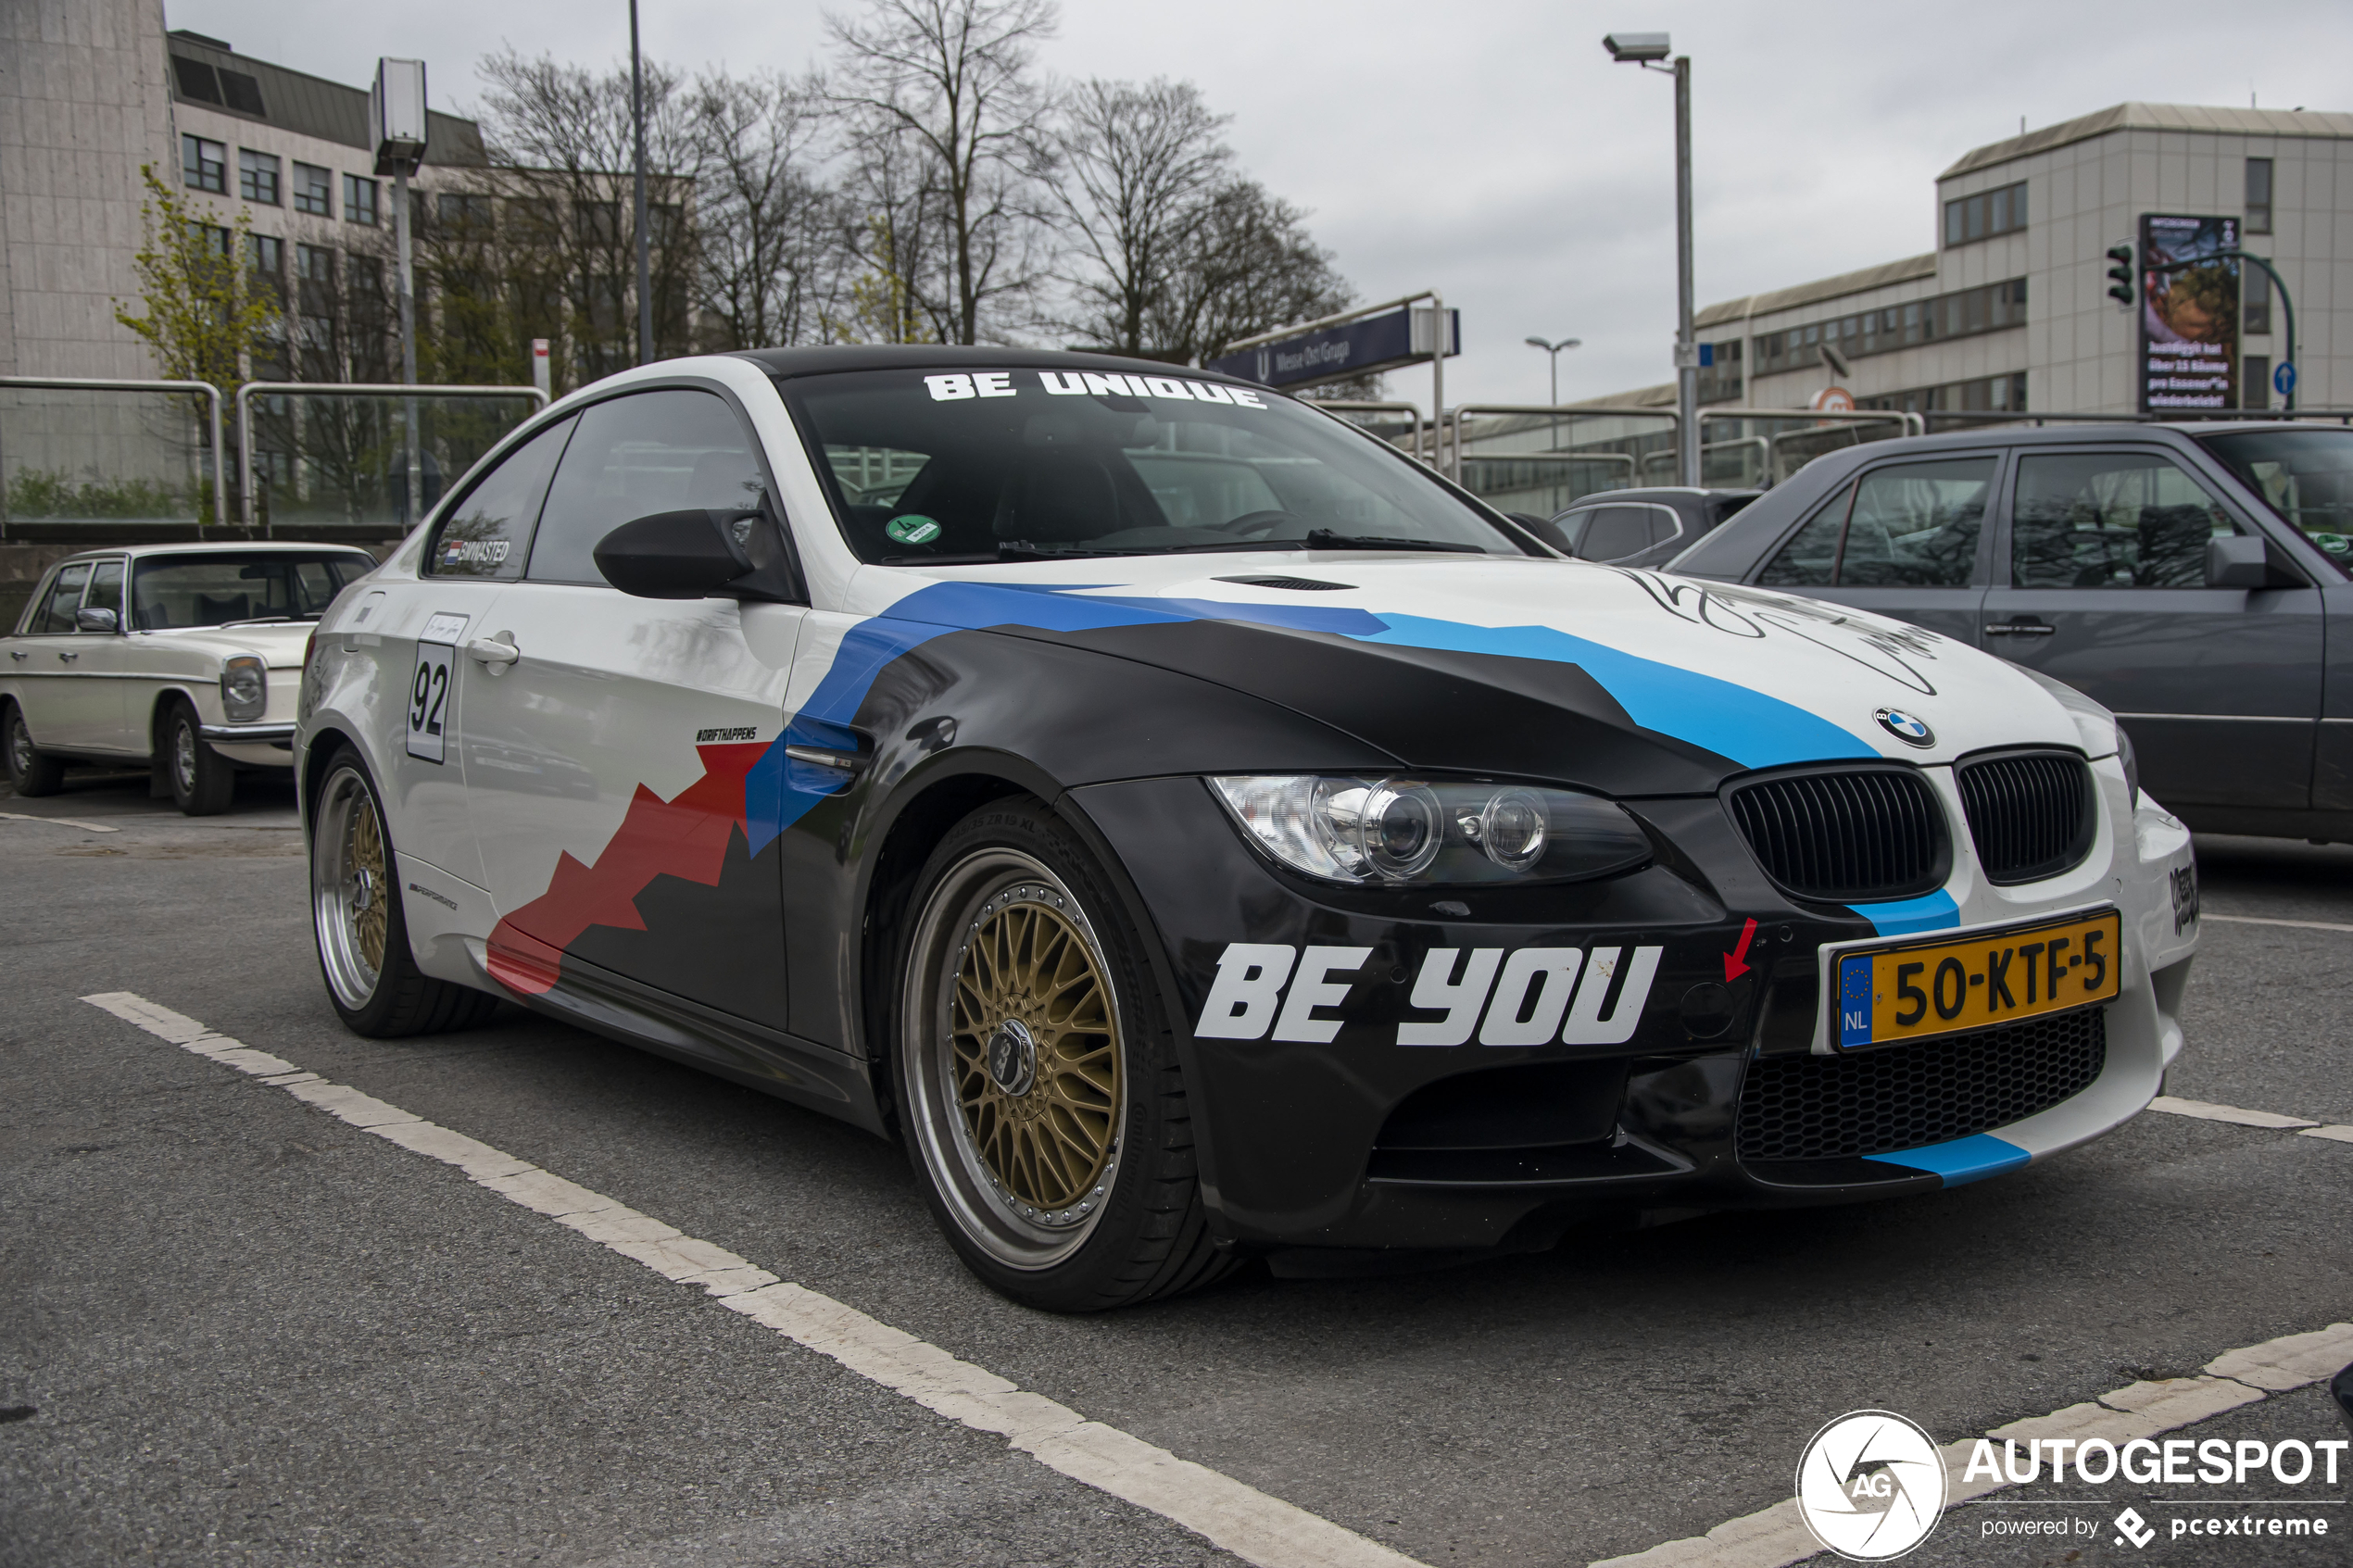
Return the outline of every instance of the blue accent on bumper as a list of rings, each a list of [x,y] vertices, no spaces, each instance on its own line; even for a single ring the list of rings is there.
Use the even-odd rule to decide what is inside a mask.
[[[1851,905],[1856,914],[1870,922],[1881,935],[1899,935],[1951,928],[1958,924],[1957,905],[1947,892],[1942,889],[1915,899]]]
[[[1957,1185],[2008,1172],[2031,1163],[2032,1155],[2025,1149],[1991,1135],[1982,1134],[1921,1148],[1864,1157],[1874,1161],[1910,1168],[1937,1174],[1946,1187]]]

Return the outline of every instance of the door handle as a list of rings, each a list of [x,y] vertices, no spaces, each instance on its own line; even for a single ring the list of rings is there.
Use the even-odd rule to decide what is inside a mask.
[[[486,666],[502,667],[515,663],[520,658],[519,648],[509,643],[493,638],[475,638],[466,645],[465,651],[469,658]]]
[[[69,651],[60,650],[57,656],[62,662],[71,662],[78,659],[80,654],[76,651]]]
[[[2057,628],[2048,624],[2036,621],[2015,621],[2007,622],[1987,623],[1982,630],[1988,634],[2045,635],[2054,634]]]
[[[19,662],[26,660],[31,657],[30,653],[24,650],[10,650],[10,657],[12,660]]]

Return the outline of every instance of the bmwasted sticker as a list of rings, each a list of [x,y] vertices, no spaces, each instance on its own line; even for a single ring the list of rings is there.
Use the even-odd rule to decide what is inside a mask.
[[[1922,1542],[1933,1528],[1945,1504],[1945,1474],[1936,1446],[1924,1430],[1903,1416],[1882,1410],[1853,1411],[1824,1425],[1807,1445],[1797,1471],[1797,1500],[1802,1519],[1822,1546],[1851,1562],[1881,1562],[1900,1556]]]

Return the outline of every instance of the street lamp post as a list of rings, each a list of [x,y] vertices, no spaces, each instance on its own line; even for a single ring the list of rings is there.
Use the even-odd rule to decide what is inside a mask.
[[[1674,353],[1678,392],[1677,462],[1682,485],[1695,487],[1700,484],[1700,434],[1697,417],[1697,375],[1699,354],[1695,340],[1691,156],[1691,62],[1688,56],[1673,56],[1667,32],[1607,34],[1603,43],[1614,60],[1671,74],[1675,82],[1678,261],[1678,332]]]
[[[1550,370],[1550,390],[1549,406],[1558,407],[1557,369],[1557,356],[1561,351],[1581,347],[1581,340],[1575,338],[1566,338],[1556,343],[1536,336],[1529,336],[1524,340],[1527,345],[1547,352]]]

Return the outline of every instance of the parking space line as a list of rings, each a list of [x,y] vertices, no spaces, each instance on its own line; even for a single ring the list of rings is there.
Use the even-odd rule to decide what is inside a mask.
[[[1170,1520],[1260,1568],[1425,1568],[1417,1561],[1296,1506],[1063,1406],[820,1293],[786,1282],[749,1261],[534,1165],[346,1085],[333,1084],[132,993],[117,991],[80,998],[154,1035],[247,1073],[362,1130],[454,1167],[485,1187],[680,1284],[696,1285],[724,1306],[953,1422],[999,1436],[1061,1474]]]
[[[2299,1135],[2353,1144],[2353,1125],[2325,1124],[2303,1118],[2161,1096],[2152,1101],[2147,1109],[2166,1113],[2272,1130],[2296,1131]]]
[[[2332,1376],[2353,1357],[2353,1323],[2340,1323],[2228,1351],[2208,1361],[2197,1376],[2133,1384],[2087,1401],[1991,1429],[1982,1436],[1995,1442],[2040,1439],[2106,1440],[2115,1445],[2179,1429]],[[1703,1536],[1670,1541],[1637,1553],[1595,1562],[1592,1568],[1777,1568],[1827,1552],[1804,1524],[1794,1498],[1718,1525]],[[2008,1480],[1963,1480],[1976,1436],[1942,1446],[1949,1508],[2016,1485]]]
[[[0,811],[0,819],[18,821],[47,822],[99,833],[114,833],[121,831],[118,828],[84,820],[11,812]]]
[[[2353,924],[2311,921],[2224,915],[2202,911],[2199,917],[2202,921],[2330,931],[2344,933],[2353,932]]]

